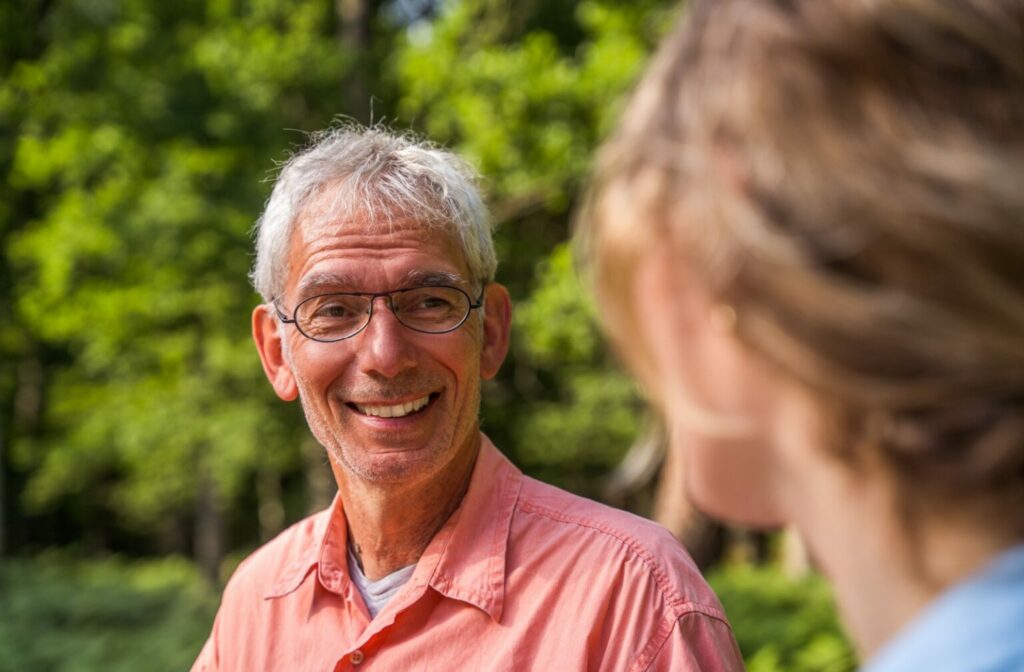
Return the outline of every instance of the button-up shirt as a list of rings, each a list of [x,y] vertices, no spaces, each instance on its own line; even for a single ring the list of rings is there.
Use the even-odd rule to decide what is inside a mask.
[[[192,670],[300,671],[381,670],[549,671],[600,670],[627,672],[663,670],[740,671],[743,663],[721,606],[684,549],[666,530],[645,519],[576,496],[522,475],[485,437],[464,500],[421,555],[412,577],[373,620],[348,575],[346,556],[346,524],[340,495],[329,509],[297,523],[247,558],[229,580],[212,632]]]
[[[1001,555],[975,575],[947,590],[937,598],[901,633],[875,656],[865,668],[864,672],[1024,672],[1024,544]]]

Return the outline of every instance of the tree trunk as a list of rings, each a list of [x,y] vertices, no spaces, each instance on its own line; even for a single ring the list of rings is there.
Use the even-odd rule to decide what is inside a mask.
[[[20,435],[27,436],[36,431],[42,414],[45,373],[41,354],[35,352],[25,352],[17,370],[13,401],[13,412],[9,425],[0,428],[0,488],[0,557],[7,553],[8,524],[12,526],[11,538],[24,537],[24,528],[18,526],[18,519],[16,515],[11,516],[9,524],[6,509],[8,461],[7,454],[16,428]],[[17,498],[14,493],[11,498]]]
[[[168,516],[158,531],[158,547],[160,555],[177,555],[184,556],[188,554],[188,521],[180,512]]]
[[[338,23],[338,38],[343,48],[351,51],[354,56],[353,65],[343,83],[345,108],[350,115],[363,123],[372,122],[370,79],[368,73],[369,51],[372,45],[372,23],[377,3],[373,0],[335,0],[335,7]]]
[[[217,585],[220,579],[219,572],[224,553],[224,536],[223,505],[214,480],[208,471],[208,466],[204,463],[200,463],[201,470],[197,498],[195,540],[194,546],[196,558],[202,573],[212,585]]]
[[[310,515],[323,510],[329,506],[337,490],[336,482],[329,466],[325,451],[312,437],[308,437],[303,443],[301,449],[307,486],[306,514]]]
[[[6,466],[6,455],[5,446],[7,438],[7,426],[2,415],[0,415],[0,563],[5,556],[6,550],[5,544],[6,532],[6,510],[5,506],[6,500],[6,491],[5,487],[7,467]]]
[[[256,485],[258,504],[258,515],[261,541],[266,542],[275,536],[283,529],[285,521],[285,512],[282,494],[280,474],[272,470],[262,470],[257,475]]]

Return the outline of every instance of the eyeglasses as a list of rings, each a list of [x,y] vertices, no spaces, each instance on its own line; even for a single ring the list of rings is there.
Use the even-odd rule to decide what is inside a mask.
[[[474,302],[464,290],[450,286],[422,286],[377,293],[330,293],[310,297],[297,304],[290,319],[274,302],[275,310],[282,323],[293,323],[303,336],[319,342],[334,342],[353,337],[366,328],[372,318],[375,301],[379,297],[385,297],[391,311],[402,325],[414,331],[432,334],[444,334],[459,328],[468,318],[471,311],[483,305],[484,290]]]

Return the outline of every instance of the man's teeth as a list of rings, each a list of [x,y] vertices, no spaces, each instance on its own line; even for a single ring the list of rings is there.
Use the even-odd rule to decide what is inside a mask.
[[[384,418],[401,417],[421,409],[428,404],[430,397],[428,396],[402,404],[386,406],[377,406],[365,405],[356,403],[355,406],[363,414]]]

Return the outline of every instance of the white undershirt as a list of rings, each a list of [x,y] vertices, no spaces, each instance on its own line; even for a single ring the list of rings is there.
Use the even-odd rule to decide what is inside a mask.
[[[369,580],[364,574],[350,546],[347,553],[348,557],[348,567],[351,579],[362,597],[372,619],[382,610],[387,603],[411,577],[415,569],[415,564],[400,569],[376,581]]]

